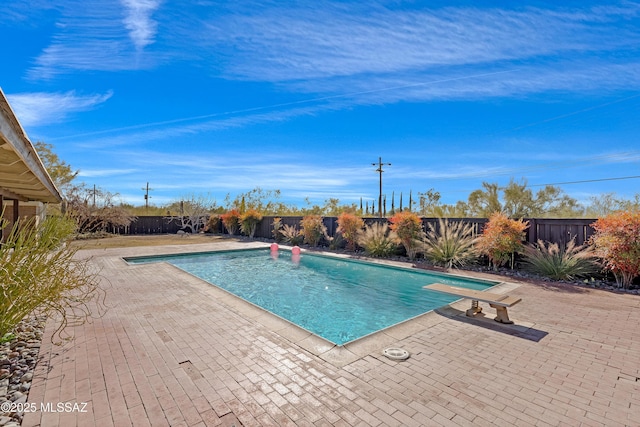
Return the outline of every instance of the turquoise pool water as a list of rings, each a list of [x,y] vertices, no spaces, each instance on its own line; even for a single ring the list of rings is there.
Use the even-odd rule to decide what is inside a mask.
[[[168,262],[183,270],[296,324],[301,327],[338,345],[344,344],[453,302],[458,298],[423,289],[425,285],[438,282],[473,289],[485,289],[498,283],[494,282],[461,278],[456,276],[380,265],[371,263],[303,253],[298,262],[292,259],[292,252],[280,250],[276,260],[271,255],[269,249],[261,249],[162,256],[127,258],[128,263]]]

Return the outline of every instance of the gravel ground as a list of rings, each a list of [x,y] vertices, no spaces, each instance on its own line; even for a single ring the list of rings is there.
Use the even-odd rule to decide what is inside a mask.
[[[9,427],[15,427],[20,425],[24,414],[21,410],[26,402],[33,377],[33,373],[37,360],[46,319],[42,317],[32,317],[22,321],[14,330],[14,337],[9,341],[0,344],[0,426]]]

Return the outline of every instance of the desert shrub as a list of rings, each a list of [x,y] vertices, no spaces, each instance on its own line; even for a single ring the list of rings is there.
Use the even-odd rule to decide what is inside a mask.
[[[343,247],[344,247],[345,240],[342,235],[342,234],[338,233],[333,237],[325,236],[325,239],[327,239],[329,243],[329,249],[333,250],[337,250]]]
[[[79,234],[101,231],[106,231],[112,228],[127,227],[137,218],[130,215],[125,208],[121,206],[118,193],[111,193],[102,189],[94,187],[91,188],[83,183],[79,185],[70,186],[65,192],[65,201],[63,210],[68,218],[73,219],[77,225],[76,229]]]
[[[364,248],[367,254],[373,257],[387,257],[393,255],[397,249],[396,240],[397,242],[397,237],[395,233],[391,231],[388,224],[375,223],[360,231],[357,238],[357,243]]]
[[[337,230],[347,242],[347,249],[351,250],[355,250],[357,241],[358,234],[364,226],[364,221],[359,217],[351,213],[344,212],[339,215],[337,221],[338,225]]]
[[[64,217],[49,217],[37,225],[33,219],[21,222],[11,230],[3,245],[0,245],[0,338],[6,334],[26,316],[34,313],[38,315],[59,314],[55,319],[60,323],[54,336],[59,336],[66,326],[82,323],[92,314],[92,309],[100,311],[104,308],[104,292],[100,287],[97,272],[91,269],[87,258],[81,259],[74,257],[78,249],[66,243],[76,229],[74,220]]]
[[[398,240],[404,247],[409,258],[410,259],[414,259],[416,255],[422,247],[422,240],[425,234],[422,227],[422,222],[418,215],[412,212],[406,211],[400,211],[390,218],[391,226],[391,230],[395,232]]]
[[[478,255],[475,248],[477,238],[474,234],[474,230],[472,225],[461,221],[453,222],[443,219],[439,219],[438,225],[439,231],[429,223],[429,229],[424,239],[424,256],[436,265],[440,265],[447,268],[460,267],[473,262],[477,259]]]
[[[317,246],[322,238],[327,234],[327,230],[325,225],[324,225],[322,216],[318,215],[308,215],[304,216],[300,223],[302,229],[302,233],[304,237],[304,241],[313,246]]]
[[[240,218],[240,214],[238,210],[234,209],[220,215],[220,218],[223,224],[229,235],[234,235],[237,233],[240,223],[239,224]]]
[[[272,235],[274,239],[276,242],[280,242],[282,240],[282,236],[281,231],[283,227],[282,220],[281,218],[277,217],[273,219],[272,226]]]
[[[603,259],[605,268],[613,273],[619,286],[629,289],[634,278],[640,275],[640,212],[617,212],[599,219],[591,225],[595,229],[595,233],[591,238],[591,242],[595,248],[596,254]]]
[[[504,213],[496,212],[490,216],[489,220],[477,242],[477,249],[482,254],[487,255],[495,270],[510,261],[511,267],[513,270],[515,253],[521,251],[523,247],[524,232],[528,226],[528,222],[510,219]]]
[[[573,238],[563,249],[556,243],[551,243],[538,240],[537,245],[526,245],[523,250],[524,258],[524,268],[529,271],[556,280],[571,280],[582,277],[589,277],[597,273],[600,269],[596,261],[596,256],[593,248],[587,245],[576,246]]]
[[[204,232],[207,233],[215,233],[218,231],[218,227],[220,222],[220,216],[216,215],[210,215],[205,224],[204,228]]]
[[[254,236],[257,225],[262,219],[262,214],[254,209],[250,209],[240,215],[239,220],[241,232],[251,238],[255,237]]]
[[[304,237],[301,231],[295,226],[285,224],[280,231],[282,237],[282,241],[287,244],[295,246],[300,245],[303,241]]]

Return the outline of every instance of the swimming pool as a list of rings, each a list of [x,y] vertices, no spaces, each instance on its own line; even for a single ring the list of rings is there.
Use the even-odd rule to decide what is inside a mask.
[[[481,290],[494,286],[497,282],[469,279],[456,276],[320,255],[305,253],[297,260],[290,251],[280,250],[277,257],[272,256],[269,248],[145,257],[124,258],[129,263],[167,262],[301,327],[337,345],[342,345],[453,302],[458,298],[423,289],[425,285],[437,282],[457,286]]]

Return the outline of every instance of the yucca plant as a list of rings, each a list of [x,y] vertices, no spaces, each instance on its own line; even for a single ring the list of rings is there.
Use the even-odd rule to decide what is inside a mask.
[[[37,225],[34,219],[21,222],[11,230],[7,238],[0,247],[0,338],[6,334],[26,316],[32,313],[43,314],[57,314],[58,328],[54,336],[60,336],[60,332],[69,324],[83,323],[95,309],[101,311],[104,307],[104,292],[100,287],[97,271],[92,269],[87,258],[80,259],[74,256],[78,249],[65,244],[75,230],[75,224],[71,219],[60,217],[49,217]]]
[[[358,232],[357,244],[364,248],[367,254],[373,257],[386,257],[392,255],[396,252],[397,248],[396,242],[398,239],[395,232],[391,231],[388,224],[375,223]]]
[[[475,261],[478,257],[475,245],[477,238],[474,234],[474,230],[472,225],[461,222],[453,222],[443,219],[439,219],[437,228],[430,224],[428,226],[428,231],[424,239],[424,256],[436,265],[448,268],[461,267]]]
[[[277,242],[281,241],[282,238],[281,231],[283,227],[282,218],[278,217],[277,217],[273,219],[272,226],[273,227],[272,234],[275,241]]]
[[[587,245],[575,246],[575,239],[567,243],[565,247],[561,248],[557,243],[551,243],[538,240],[536,245],[526,245],[523,250],[524,258],[524,268],[529,271],[556,280],[571,280],[582,277],[588,277],[597,273],[600,269],[594,249]]]
[[[344,238],[342,234],[338,233],[336,233],[336,235],[332,237],[328,236],[329,235],[325,236],[325,238],[329,243],[329,249],[333,250],[337,250],[342,247],[344,246],[345,239]]]

